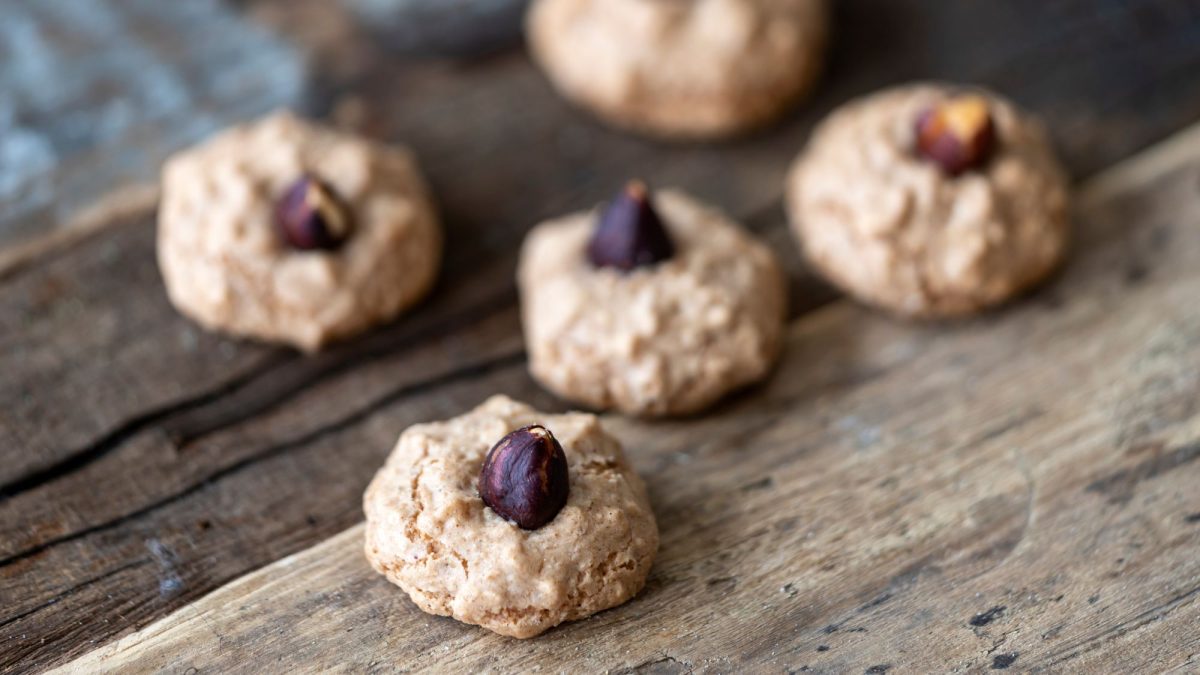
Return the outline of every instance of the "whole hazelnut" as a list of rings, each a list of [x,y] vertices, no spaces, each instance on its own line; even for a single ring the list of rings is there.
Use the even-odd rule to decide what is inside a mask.
[[[593,266],[614,268],[623,271],[655,264],[674,256],[675,248],[670,237],[651,202],[649,192],[645,184],[640,181],[631,181],[609,204],[601,215],[587,248],[587,256]]]
[[[990,156],[995,142],[994,127],[987,100],[980,95],[964,95],[941,102],[921,112],[916,121],[916,147],[921,156],[939,165],[947,175],[956,176],[968,170],[982,166]]]
[[[348,207],[332,187],[320,179],[309,174],[304,174],[287,189],[277,203],[275,211],[276,226],[283,240],[290,246],[299,250],[335,250],[351,235],[352,221]]]
[[[569,491],[568,468],[564,451],[550,431],[541,425],[529,425],[516,430],[506,435],[491,448],[484,461],[478,483],[478,492],[484,503],[500,516],[526,530],[533,530],[541,527],[553,520],[566,503]]]

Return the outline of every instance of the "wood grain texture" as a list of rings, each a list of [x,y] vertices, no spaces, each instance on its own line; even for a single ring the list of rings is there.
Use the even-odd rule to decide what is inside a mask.
[[[1074,175],[1085,176],[1200,115],[1200,51],[1194,5],[1173,0],[1108,3],[1023,0],[998,6],[910,0],[838,2],[838,33],[829,74],[816,99],[775,130],[714,146],[655,144],[612,132],[562,102],[520,53],[464,63],[402,63],[354,27],[334,2],[246,0],[238,5],[283,38],[269,54],[309,57],[306,110],[381,139],[413,144],[436,188],[449,235],[447,266],[435,295],[406,319],[315,358],[205,334],[170,309],[153,263],[153,209],[119,209],[102,217],[91,234],[20,251],[0,274],[0,539],[0,670],[39,668],[62,662],[179,608],[238,576],[330,537],[359,521],[359,494],[400,430],[412,422],[455,414],[499,390],[547,408],[561,407],[525,376],[511,275],[521,234],[539,218],[593,205],[631,174],[692,190],[744,220],[785,257],[792,276],[794,317],[830,301],[831,293],[804,273],[785,230],[778,202],[782,173],[818,117],[849,96],[911,77],[936,77],[989,83],[1045,116]],[[129,127],[118,149],[83,137],[61,156],[61,170],[109,185],[126,184],[130,165],[151,176],[161,153],[233,118],[251,115],[275,93],[295,91],[278,83],[223,100],[218,65],[254,64],[243,83],[272,70],[272,59],[243,58],[226,41],[189,39],[147,20],[164,42],[145,52],[166,63],[179,53],[193,60],[175,74],[183,85],[201,86],[189,116]],[[161,2],[99,3],[93,11],[165,12]],[[65,224],[61,219],[27,215],[13,221],[24,233]],[[200,2],[180,10],[231,15],[218,5]],[[29,14],[51,11],[49,2],[13,4]],[[744,403],[737,398],[719,411],[724,421]],[[262,36],[260,28],[247,26],[222,34]],[[69,183],[50,182],[52,195]]]
[[[443,672],[558,670],[678,672],[956,672],[995,669],[1064,672],[1194,671],[1200,664],[1200,495],[1200,310],[1192,300],[1200,291],[1200,133],[1199,126],[1164,148],[1101,177],[1079,196],[1077,255],[1051,287],[988,317],[941,326],[900,323],[842,301],[793,322],[784,361],[768,385],[698,420],[646,423],[610,416],[605,423],[624,443],[649,487],[662,534],[661,552],[645,591],[630,603],[523,643],[422,612],[369,568],[361,552],[361,525],[245,577],[145,629],[67,665],[66,671],[249,671],[266,662],[285,670],[361,672],[436,668]]]

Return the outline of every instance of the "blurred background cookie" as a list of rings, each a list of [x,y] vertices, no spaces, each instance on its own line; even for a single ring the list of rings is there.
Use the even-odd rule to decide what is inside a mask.
[[[820,125],[788,178],[787,199],[793,229],[813,267],[858,300],[904,315],[932,317],[967,314],[1005,301],[1044,278],[1063,259],[1068,233],[1068,182],[1039,122],[1001,97],[985,91],[944,85],[920,84],[893,88],[846,104]]]
[[[818,74],[829,29],[825,0],[698,0],[691,2],[652,0],[534,0],[526,22],[530,50],[557,89],[575,103],[591,110],[611,124],[658,136],[705,138],[725,136],[760,126],[778,117],[811,87]]]
[[[177,309],[212,330],[288,344],[310,351],[396,317],[429,291],[440,265],[442,234],[423,178],[408,150],[377,143],[279,112],[254,122],[232,128],[198,146],[175,155],[165,166],[157,245],[159,264],[171,300]]]

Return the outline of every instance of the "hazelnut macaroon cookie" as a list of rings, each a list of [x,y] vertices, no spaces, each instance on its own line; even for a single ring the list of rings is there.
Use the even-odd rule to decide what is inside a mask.
[[[772,252],[723,214],[676,190],[651,193],[641,182],[632,182],[605,207],[597,211],[576,213],[537,225],[528,235],[521,252],[518,273],[522,317],[531,373],[539,382],[562,397],[593,407],[640,415],[682,415],[702,410],[733,389],[755,382],[767,375],[780,350],[786,307],[786,280]]]
[[[890,89],[847,104],[822,123],[790,172],[786,196],[793,228],[810,263],[834,283],[862,301],[905,316],[940,317],[966,314],[1001,303],[1045,278],[1063,259],[1069,231],[1068,182],[1039,123],[1009,102],[986,91],[922,83]]]
[[[236,335],[290,344],[309,351],[392,319],[423,296],[433,284],[439,265],[443,236],[425,183],[412,156],[403,148],[388,146],[308,122],[280,111],[255,122],[229,129],[203,144],[175,155],[165,165],[158,228],[158,258],[170,299],[180,311],[206,327]]]
[[[618,442],[603,429],[595,416],[583,413],[548,415],[503,396],[495,396],[465,415],[441,422],[416,425],[404,431],[388,460],[369,485],[363,501],[366,515],[365,553],[373,568],[401,587],[421,609],[522,639],[535,636],[562,622],[583,618],[631,599],[643,587],[658,548],[658,530],[643,483],[629,465]]]
[[[693,138],[721,137],[750,129],[775,119],[811,88],[820,69],[829,26],[825,0],[534,0],[527,16],[527,34],[532,53],[562,95],[591,110],[611,124],[659,136]]]

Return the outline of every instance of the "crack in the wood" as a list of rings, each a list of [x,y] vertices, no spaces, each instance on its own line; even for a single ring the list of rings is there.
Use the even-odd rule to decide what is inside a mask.
[[[100,582],[128,570],[143,566],[150,561],[142,559],[121,566],[75,585],[57,594],[53,597],[39,605],[6,619],[0,621],[0,629],[56,604],[68,596],[82,589]]]
[[[0,487],[0,503],[21,493],[29,491],[87,467],[118,448],[135,435],[157,424],[164,424],[168,438],[178,447],[182,447],[202,436],[246,420],[291,398],[308,388],[350,369],[393,354],[429,337],[487,318],[515,303],[515,288],[506,288],[502,292],[445,319],[431,324],[399,340],[385,333],[356,346],[349,352],[336,353],[332,363],[323,364],[294,380],[296,385],[268,391],[268,395],[248,405],[237,398],[239,393],[249,390],[266,375],[276,371],[290,371],[284,367],[303,358],[283,351],[273,352],[246,373],[206,392],[146,412],[130,419],[94,442],[50,465]],[[213,418],[188,426],[186,413],[203,410],[211,404],[220,404],[231,398],[235,400],[232,406],[220,406]],[[183,422],[174,428],[167,422],[182,414]],[[492,309],[481,316],[478,312],[481,308]],[[353,355],[338,361],[336,356]]]
[[[195,420],[186,415],[166,423],[167,435],[177,447],[182,449],[199,438],[249,419],[290,399],[311,387],[354,368],[400,353],[425,341],[483,321],[516,304],[515,288],[511,286],[460,311],[421,327],[399,338],[385,331],[356,342],[346,348],[303,359],[297,369],[288,371],[283,381],[274,387],[255,387],[250,383],[231,396],[214,402],[214,411],[205,416],[203,407],[196,410]]]
[[[348,428],[397,401],[462,380],[485,375],[524,362],[526,357],[524,350],[504,355],[463,368],[456,369],[440,376],[394,389],[341,419],[311,431],[295,439],[268,447],[229,466],[214,472],[176,493],[128,513],[99,524],[47,541],[0,560],[0,569],[39,554],[51,548],[120,526],[185,498],[227,477],[258,463],[311,443],[325,436]]]
[[[21,493],[32,490],[85,467],[97,461],[143,430],[181,412],[208,404],[225,396],[284,363],[289,362],[280,351],[269,355],[247,372],[214,388],[191,397],[156,408],[129,419],[93,442],[57,461],[0,487],[0,504]]]

